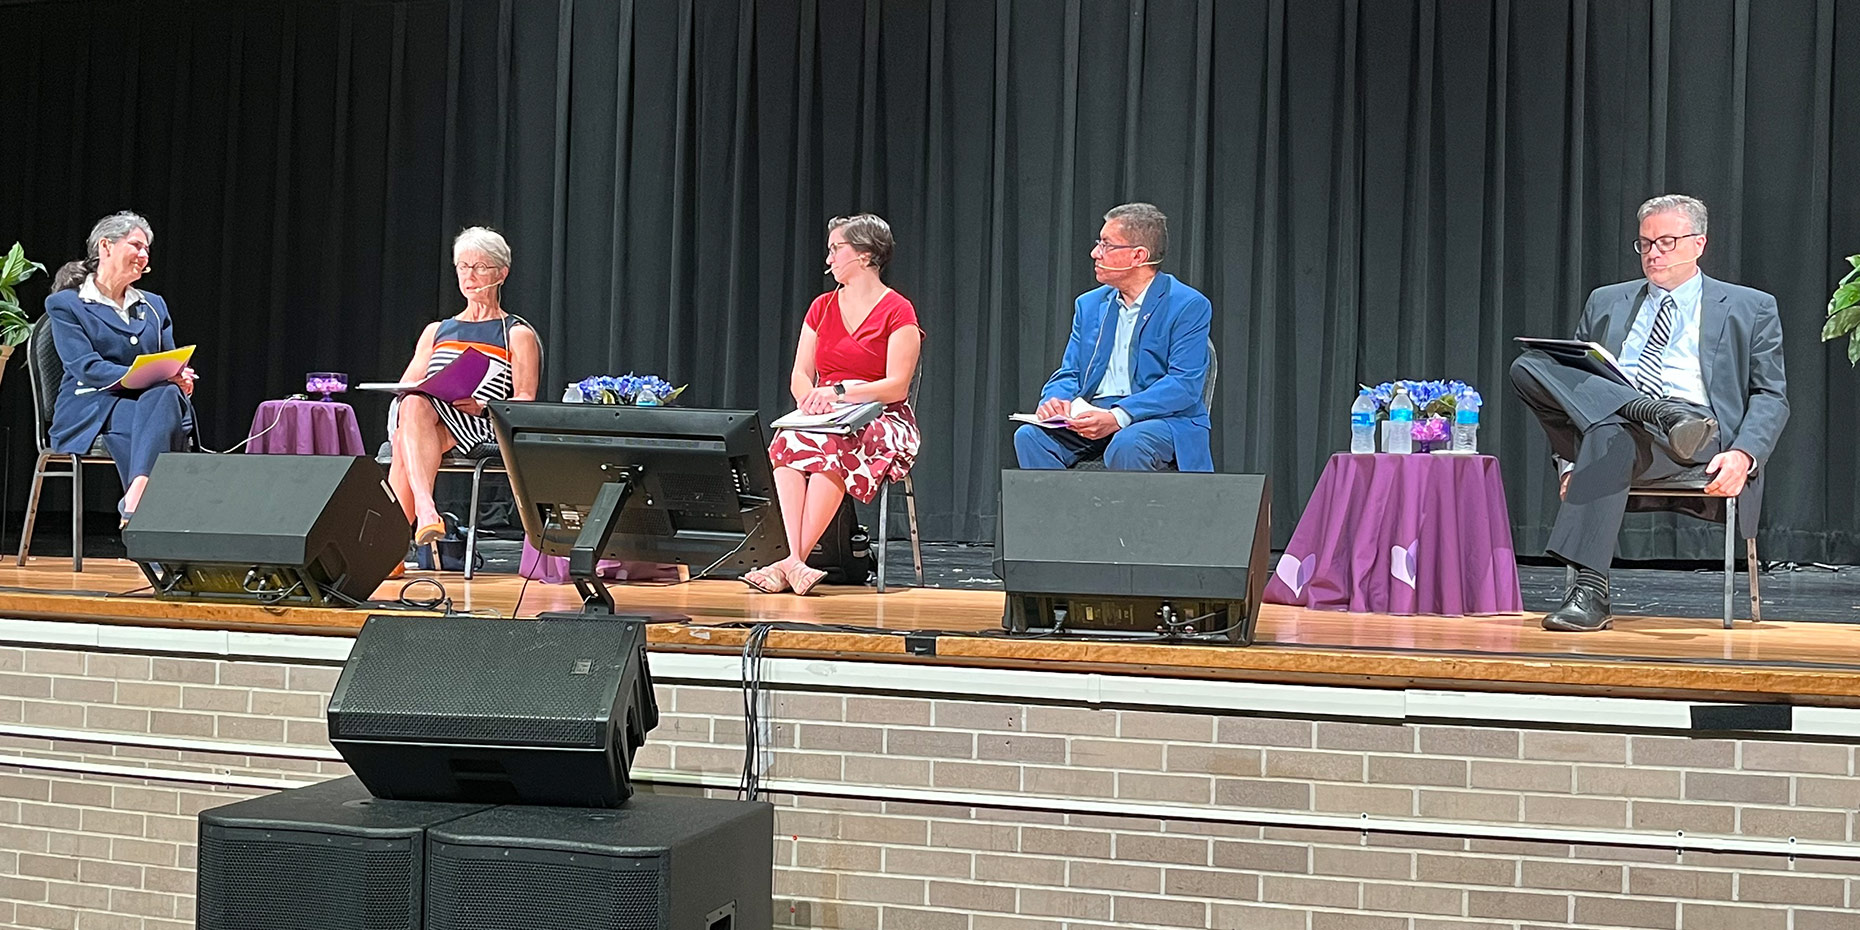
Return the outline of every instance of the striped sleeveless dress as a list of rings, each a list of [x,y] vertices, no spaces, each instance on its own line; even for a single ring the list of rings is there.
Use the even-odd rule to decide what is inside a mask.
[[[427,376],[437,371],[456,358],[467,348],[473,348],[504,364],[494,367],[493,376],[472,395],[483,403],[508,399],[514,391],[509,335],[513,327],[530,325],[520,317],[506,312],[501,318],[481,321],[462,321],[455,317],[441,321],[434,340],[434,348],[426,370]],[[495,445],[495,436],[488,416],[472,415],[431,397],[410,395],[431,404],[439,419],[456,443],[451,454],[470,455],[481,445]]]

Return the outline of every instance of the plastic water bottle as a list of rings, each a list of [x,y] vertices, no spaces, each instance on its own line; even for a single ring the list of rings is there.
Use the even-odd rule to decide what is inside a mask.
[[[1480,402],[1476,395],[1468,393],[1460,396],[1456,401],[1456,408],[1452,436],[1451,450],[1456,453],[1474,454],[1478,452],[1477,436],[1479,420]]]
[[[1388,418],[1385,425],[1385,452],[1397,454],[1408,454],[1412,452],[1413,445],[1412,430],[1414,423],[1416,408],[1405,387],[1397,387],[1390,403]]]
[[[1376,452],[1375,429],[1375,415],[1377,407],[1372,389],[1362,388],[1350,411],[1351,431],[1350,453],[1355,454],[1367,454]]]

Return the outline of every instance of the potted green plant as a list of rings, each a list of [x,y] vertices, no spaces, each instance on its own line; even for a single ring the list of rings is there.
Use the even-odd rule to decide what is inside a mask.
[[[1860,364],[1860,314],[1860,254],[1846,258],[1852,268],[1840,282],[1829,301],[1827,321],[1822,332],[1822,341],[1830,341],[1846,334],[1850,340],[1847,353],[1850,364]]]
[[[26,341],[32,334],[33,323],[18,303],[15,287],[36,272],[45,272],[44,266],[26,259],[22,245],[16,242],[0,263],[0,374],[4,374],[4,365],[16,346]]]

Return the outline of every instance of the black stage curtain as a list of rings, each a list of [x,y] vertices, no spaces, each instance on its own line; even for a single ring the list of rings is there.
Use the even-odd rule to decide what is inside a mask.
[[[1773,461],[1763,549],[1770,558],[1857,561],[1854,373],[1817,335],[1838,257],[1860,249],[1856,180],[1830,167],[1857,161],[1860,70],[1851,55],[1860,2],[1828,0],[415,0],[406,2],[19,0],[0,4],[1,246],[19,238],[47,265],[74,257],[95,217],[128,206],[156,224],[153,288],[170,299],[183,341],[200,343],[201,405],[209,445],[242,438],[258,400],[299,390],[303,371],[334,368],[368,379],[397,375],[422,325],[458,307],[446,246],[461,226],[486,222],[507,232],[517,255],[507,304],[539,325],[546,346],[546,396],[586,374],[637,370],[691,383],[688,403],[786,410],[785,379],[804,307],[820,291],[825,219],[870,210],[891,220],[900,246],[888,280],[915,302],[928,331],[917,482],[929,539],[991,538],[1000,468],[1012,460],[1007,413],[1031,407],[1064,342],[1072,297],[1093,285],[1087,251],[1105,209],[1123,200],[1152,200],[1173,219],[1169,269],[1212,298],[1220,368],[1214,448],[1221,469],[1272,476],[1276,544],[1286,539],[1328,455],[1345,445],[1354,384],[1404,376],[1466,378],[1488,395],[1482,444],[1503,459],[1520,552],[1539,550],[1556,506],[1544,439],[1508,390],[1513,335],[1565,335],[1591,287],[1636,276],[1631,210],[1650,194],[1690,191],[1714,208],[1709,272],[1777,294],[1785,317],[1793,420]],[[1720,531],[1679,518],[1631,520],[1623,555],[1711,557]],[[17,504],[30,424],[18,365],[5,393]],[[376,442],[384,405],[357,403]]]

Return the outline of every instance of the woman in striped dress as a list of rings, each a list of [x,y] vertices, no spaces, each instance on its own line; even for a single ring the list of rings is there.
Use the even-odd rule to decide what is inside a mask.
[[[441,458],[452,449],[464,454],[495,441],[484,404],[498,400],[534,400],[540,367],[540,345],[534,329],[525,321],[501,308],[501,288],[509,273],[511,252],[505,238],[487,227],[465,229],[454,242],[453,251],[459,289],[468,304],[461,313],[427,326],[400,381],[414,382],[444,367],[469,346],[493,358],[495,374],[469,398],[447,403],[425,395],[409,394],[396,401],[389,416],[392,456],[388,480],[415,532],[415,544],[425,545],[443,537],[445,529],[433,499],[434,484]]]

